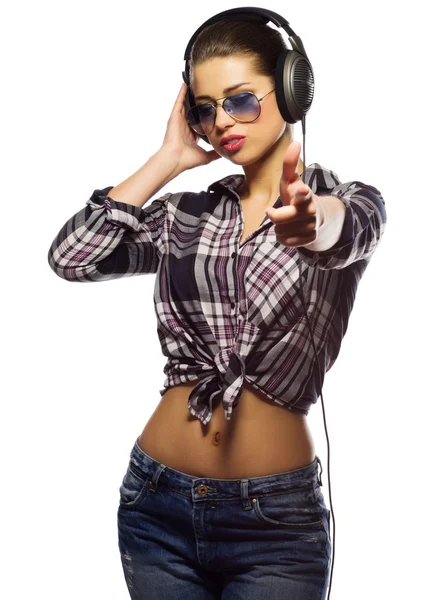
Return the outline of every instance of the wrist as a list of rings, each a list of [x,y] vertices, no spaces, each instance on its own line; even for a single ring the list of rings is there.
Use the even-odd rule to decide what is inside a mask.
[[[335,196],[321,196],[314,195],[314,200],[317,207],[317,214],[319,209],[319,223],[317,234],[317,238],[312,242],[303,247],[315,252],[319,252],[327,250],[333,246],[340,238],[345,218],[346,206],[340,199]]]
[[[326,221],[326,208],[322,198],[314,193],[313,198],[313,200],[316,206],[317,210],[317,230],[324,226]]]
[[[172,150],[162,146],[155,154],[154,156],[159,157],[159,163],[164,164],[171,175],[171,178],[174,178],[182,172],[179,167],[179,155]]]

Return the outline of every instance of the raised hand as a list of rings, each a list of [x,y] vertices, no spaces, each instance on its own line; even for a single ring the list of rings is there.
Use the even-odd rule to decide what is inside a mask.
[[[301,146],[299,142],[293,141],[289,146],[284,156],[282,175],[280,181],[280,195],[283,206],[279,208],[270,207],[265,211],[275,226],[276,238],[278,242],[290,247],[304,246],[316,240],[319,228],[324,223],[324,212],[319,198],[302,180],[297,171],[297,167]]]
[[[204,150],[198,143],[200,137],[188,124],[185,112],[184,99],[187,92],[187,85],[183,81],[179,91],[170,116],[167,123],[167,128],[162,146],[162,148],[172,156],[176,158],[179,172],[197,167],[202,165],[206,165],[215,160],[222,158],[214,149],[208,150]]]

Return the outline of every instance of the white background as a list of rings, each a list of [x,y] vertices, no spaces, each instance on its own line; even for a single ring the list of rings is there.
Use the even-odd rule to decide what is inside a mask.
[[[152,295],[155,276],[126,278],[95,284],[73,284],[57,277],[46,262],[49,246],[64,223],[84,206],[94,189],[118,184],[138,169],[162,145],[166,124],[181,84],[184,51],[193,32],[213,14],[242,4],[114,2],[90,0],[73,2],[21,2],[1,8],[1,75],[2,306],[2,410],[0,444],[3,483],[1,496],[2,568],[0,595],[9,600],[27,598],[128,600],[117,544],[116,515],[119,489],[131,448],[159,401],[165,361],[158,341]],[[329,494],[328,451],[321,397],[309,414],[309,423],[323,466],[323,491],[328,507],[332,500],[336,529],[336,546],[331,600],[365,600],[369,598],[429,598],[433,593],[435,521],[433,513],[435,393],[434,388],[434,194],[433,190],[435,117],[433,22],[427,2],[368,1],[359,4],[335,0],[328,2],[271,2],[267,7],[283,15],[303,41],[315,74],[315,97],[307,119],[306,164],[317,162],[337,173],[342,182],[357,180],[376,186],[385,198],[388,220],[386,232],[361,281],[340,356],[326,377],[323,394],[330,451],[331,498]],[[220,177],[243,170],[223,159],[184,173],[158,192],[200,191]],[[302,143],[301,122],[294,126],[294,138]]]

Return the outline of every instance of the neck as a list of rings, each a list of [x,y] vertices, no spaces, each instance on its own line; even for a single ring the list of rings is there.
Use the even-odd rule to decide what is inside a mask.
[[[244,180],[237,191],[242,201],[253,203],[260,208],[265,208],[273,205],[276,201],[280,194],[280,183],[283,167],[283,157],[292,140],[289,136],[283,135],[273,147],[260,159],[251,164],[244,167]],[[303,173],[304,165],[303,161],[299,157],[297,168],[297,172],[300,176]]]

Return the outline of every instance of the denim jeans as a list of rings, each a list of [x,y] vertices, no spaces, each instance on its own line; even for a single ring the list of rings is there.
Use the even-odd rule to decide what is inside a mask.
[[[331,559],[330,512],[326,507],[321,489],[322,481],[317,467],[322,465],[318,456],[307,466],[281,473],[251,478],[221,479],[193,476],[168,467],[146,454],[138,445],[139,436],[131,451],[127,469],[119,489],[118,524],[118,542],[124,576],[132,600],[248,600],[297,600],[325,600],[327,592]]]

